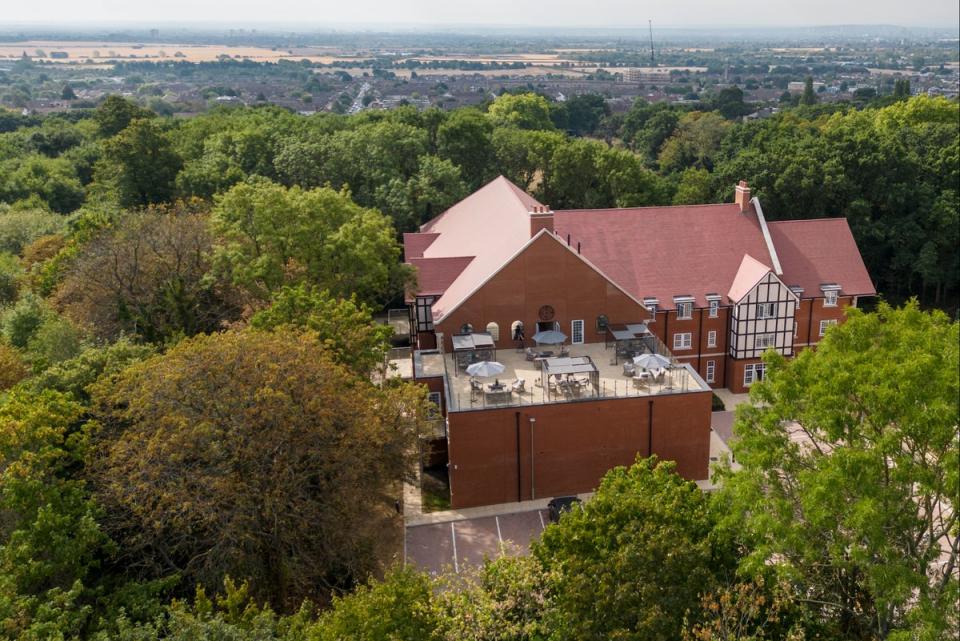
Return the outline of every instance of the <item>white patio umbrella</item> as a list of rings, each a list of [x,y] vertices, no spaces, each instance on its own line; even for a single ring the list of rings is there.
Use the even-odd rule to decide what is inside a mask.
[[[466,370],[469,375],[484,378],[499,375],[505,371],[505,366],[499,362],[493,361],[479,361],[468,366]]]
[[[540,331],[534,334],[532,338],[538,344],[547,344],[554,345],[561,344],[568,338],[564,333],[556,330],[547,330],[545,331]]]
[[[660,354],[654,353],[644,353],[633,358],[634,365],[647,370],[662,369],[669,367],[671,363],[670,359]]]

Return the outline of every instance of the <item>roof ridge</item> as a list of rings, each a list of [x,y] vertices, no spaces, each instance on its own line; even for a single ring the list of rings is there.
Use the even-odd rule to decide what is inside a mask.
[[[804,223],[813,222],[836,221],[841,221],[849,223],[848,219],[844,216],[829,216],[825,217],[804,219],[792,219],[773,221],[768,221],[768,225],[771,225],[785,223]]]
[[[660,209],[673,209],[703,207],[733,206],[737,203],[700,203],[702,204],[680,205],[652,205],[636,207],[587,208],[577,209],[565,209],[555,210],[555,213],[588,212],[621,212],[641,210]]]
[[[429,220],[420,225],[418,233],[440,233],[431,231],[432,226],[447,215],[450,211],[458,207],[463,203],[472,199],[482,192],[495,185],[505,183],[508,194],[513,197],[524,212],[529,212],[530,209],[523,199],[525,197],[542,206],[542,204],[508,179],[501,174],[488,182],[476,190],[450,206],[445,210]]]
[[[488,185],[499,180],[505,183],[514,197],[518,200],[525,210],[529,210],[529,208],[523,199],[524,197],[534,201],[539,205],[544,206],[538,200],[507,178],[502,173],[500,175],[488,184]]]
[[[468,255],[464,255],[450,256],[441,256],[423,257],[425,256],[414,257],[409,260],[447,260],[474,259],[477,257],[474,255]]]

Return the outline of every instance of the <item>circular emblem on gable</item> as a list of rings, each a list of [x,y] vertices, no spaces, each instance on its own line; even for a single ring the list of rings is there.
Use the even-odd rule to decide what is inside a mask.
[[[549,321],[554,319],[555,311],[553,307],[549,305],[543,305],[539,310],[538,314],[541,321]]]

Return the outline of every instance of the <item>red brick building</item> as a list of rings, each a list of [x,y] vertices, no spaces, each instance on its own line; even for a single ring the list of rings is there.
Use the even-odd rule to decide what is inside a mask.
[[[410,293],[411,337],[417,350],[414,377],[429,383],[446,412],[452,503],[457,507],[590,491],[608,467],[631,462],[638,452],[677,460],[680,472],[691,478],[706,478],[709,455],[710,387],[725,387],[739,393],[764,376],[761,352],[772,348],[787,356],[817,343],[830,325],[842,319],[844,307],[876,294],[845,219],[766,222],[760,203],[741,181],[733,203],[715,205],[552,211],[501,176],[404,238],[405,258],[418,272],[418,290]],[[541,385],[516,394],[498,394],[495,403],[466,376],[453,338],[480,335],[509,367],[503,377]],[[637,383],[622,363],[612,328],[626,328],[645,338],[647,348],[671,360],[670,385]],[[528,360],[535,331],[562,331],[577,362]],[[581,394],[560,396],[547,372],[556,370],[581,381]]]

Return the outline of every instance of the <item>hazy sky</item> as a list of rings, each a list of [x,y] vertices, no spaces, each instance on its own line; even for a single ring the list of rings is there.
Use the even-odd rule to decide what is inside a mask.
[[[960,16],[957,0],[653,0],[255,0],[0,0],[0,28],[6,23],[147,22],[289,23],[303,27],[341,24],[412,25],[449,24],[610,27],[644,26],[649,18],[661,26],[795,26],[853,24],[892,24],[906,26],[957,27]]]

